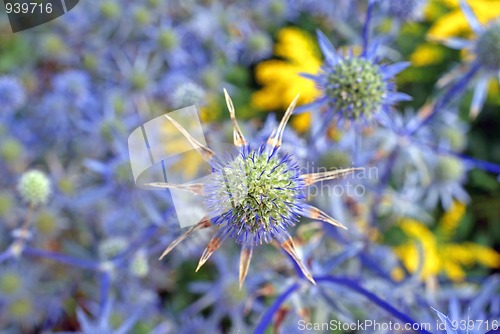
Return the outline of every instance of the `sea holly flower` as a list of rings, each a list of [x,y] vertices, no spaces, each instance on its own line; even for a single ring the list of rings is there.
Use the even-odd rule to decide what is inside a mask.
[[[497,333],[500,323],[497,319],[500,317],[500,311],[497,306],[499,299],[498,290],[500,287],[500,278],[494,275],[481,282],[477,289],[470,289],[470,291],[459,293],[455,295],[445,297],[441,303],[445,304],[443,310],[448,310],[447,315],[434,308],[431,308],[439,318],[437,324],[442,333],[471,334]]]
[[[390,64],[381,63],[376,54],[376,46],[364,46],[360,54],[356,54],[352,48],[346,55],[337,51],[328,39],[322,32],[318,30],[318,41],[325,60],[318,74],[304,74],[304,76],[314,81],[323,94],[312,104],[328,108],[325,117],[326,125],[335,119],[348,123],[357,121],[368,122],[375,119],[382,120],[389,115],[391,106],[397,102],[411,100],[410,96],[396,91],[393,80],[395,75],[410,65],[406,62]]]
[[[458,81],[464,86],[475,76],[477,77],[470,109],[470,116],[473,118],[477,117],[485,102],[488,90],[488,85],[491,79],[496,80],[500,83],[500,17],[497,12],[497,16],[485,25],[482,25],[475,13],[465,0],[461,0],[460,5],[470,27],[476,35],[476,38],[471,40],[453,37],[440,40],[446,45],[452,48],[468,51],[473,54],[475,58],[466,71]]]
[[[314,283],[312,276],[298,255],[294,242],[287,230],[290,226],[294,226],[301,216],[320,221],[342,228],[346,227],[319,209],[305,203],[303,192],[306,187],[317,182],[334,179],[360,169],[350,168],[311,174],[301,174],[292,154],[280,152],[284,130],[297,102],[298,96],[291,103],[278,127],[273,130],[266,143],[254,148],[246,140],[236,120],[234,106],[229,96],[225,90],[226,101],[233,124],[233,140],[238,154],[226,161],[215,155],[214,151],[198,142],[179,124],[169,116],[165,115],[179,130],[211,165],[213,176],[207,184],[176,185],[158,182],[147,184],[159,188],[170,188],[187,190],[204,197],[209,214],[197,224],[191,227],[165,250],[160,259],[167,255],[172,249],[191,234],[201,229],[215,226],[216,232],[203,253],[198,265],[197,271],[221,245],[229,237],[234,238],[237,244],[242,245],[239,280],[241,286],[247,274],[254,246],[277,241],[281,248],[291,256],[300,268],[305,277]]]

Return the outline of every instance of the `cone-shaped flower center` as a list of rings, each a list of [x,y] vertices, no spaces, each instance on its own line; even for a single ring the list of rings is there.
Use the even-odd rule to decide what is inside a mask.
[[[500,70],[500,20],[496,20],[489,25],[479,37],[477,41],[476,47],[476,51],[477,57],[481,64],[486,67],[493,70]]]
[[[378,111],[386,95],[386,85],[381,75],[379,66],[363,58],[353,57],[341,61],[332,68],[328,70],[326,93],[334,102],[335,109],[344,113],[349,117],[356,119],[363,117],[370,120],[372,114]]]
[[[436,168],[435,173],[436,179],[443,182],[450,181],[459,181],[463,174],[464,170],[463,166],[459,159],[452,157],[444,156],[439,158]]]
[[[298,166],[290,161],[289,156],[280,157],[276,156],[271,156],[259,150],[241,154],[225,165],[216,169],[208,196],[209,201],[208,205],[218,218],[217,222],[221,224],[225,223],[237,236],[237,240],[242,243],[248,242],[252,243],[266,241],[266,235],[271,236],[277,232],[276,228],[285,227],[291,224],[297,209],[297,201],[300,197],[300,190],[303,184],[299,178],[300,174]]]

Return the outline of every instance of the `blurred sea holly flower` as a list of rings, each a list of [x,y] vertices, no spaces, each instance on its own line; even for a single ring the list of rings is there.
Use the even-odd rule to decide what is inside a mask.
[[[216,323],[220,323],[223,318],[230,320],[232,332],[236,333],[238,329],[244,334],[251,331],[247,324],[248,319],[251,319],[254,314],[262,312],[265,308],[262,302],[256,298],[260,289],[266,281],[266,275],[271,274],[267,270],[254,275],[249,276],[245,286],[239,289],[237,273],[231,270],[233,266],[238,260],[237,256],[233,250],[222,254],[218,253],[213,256],[213,262],[216,269],[216,280],[210,281],[198,280],[189,284],[188,288],[191,293],[200,296],[182,312],[188,315],[194,315],[201,314],[204,309],[213,308],[219,311],[210,314],[208,319]]]
[[[175,69],[182,66],[191,65],[194,61],[194,49],[197,45],[198,47],[197,53],[202,53],[201,45],[201,41],[197,40],[195,36],[191,33],[186,28],[181,25],[176,24],[167,19],[163,19],[159,24],[150,25],[145,32],[149,39],[146,43],[147,47],[157,50],[164,58],[171,69]]]
[[[25,92],[23,85],[15,78],[11,76],[0,76],[0,117],[4,118],[8,116],[14,112],[24,104],[26,99]]]
[[[202,87],[195,83],[188,81],[180,84],[173,88],[171,95],[171,106],[177,109],[194,105],[203,105],[203,99],[206,95],[206,91]]]
[[[52,83],[54,93],[59,93],[63,95],[66,99],[66,101],[70,101],[78,107],[82,107],[86,103],[90,96],[90,88],[91,84],[90,77],[85,71],[75,70],[69,70],[55,76]]]
[[[424,280],[437,277],[439,274],[443,274],[453,281],[463,281],[466,277],[466,268],[479,264],[489,268],[500,268],[500,254],[489,247],[471,242],[460,242],[453,240],[459,226],[463,219],[466,209],[465,204],[455,201],[452,206],[441,218],[435,230],[430,230],[424,223],[411,219],[404,219],[398,225],[409,240],[405,243],[394,248],[396,254],[410,273],[419,273],[420,278]],[[401,269],[396,269],[392,272],[395,278],[402,278],[404,274]]]
[[[299,29],[294,27],[287,27],[280,30],[277,35],[277,42],[274,49],[274,55],[283,59],[275,59],[262,62],[257,65],[255,71],[256,81],[263,87],[252,95],[251,104],[257,108],[267,110],[285,109],[290,101],[299,93],[301,94],[298,101],[298,105],[309,103],[319,96],[320,92],[310,80],[301,76],[300,73],[316,73],[320,70],[321,60],[318,48],[311,36]],[[304,130],[308,128],[310,120],[307,114],[296,116],[292,124],[299,130]]]
[[[500,287],[500,277],[493,275],[482,282],[477,289],[471,289],[470,293],[466,293],[464,297],[457,293],[448,297],[444,303],[446,306],[441,310],[448,309],[447,316],[434,308],[432,308],[442,323],[447,322],[447,329],[456,329],[456,334],[473,334],[496,333],[500,323],[497,319],[500,317],[500,310],[498,306],[500,296],[497,291]],[[441,324],[440,329],[444,328]],[[449,330],[446,334],[450,333]]]
[[[423,14],[423,10],[428,0],[382,0],[381,2],[384,9],[387,14],[390,18],[397,19],[403,22],[412,21],[417,20],[421,18]]]
[[[132,314],[117,328],[112,328],[114,327],[111,322],[111,318],[113,307],[113,301],[108,300],[100,314],[95,319],[91,319],[82,309],[77,309],[77,317],[81,329],[74,333],[87,334],[101,333],[118,334],[125,334],[130,333],[133,327],[138,320],[142,309],[134,310]]]
[[[488,5],[488,7],[470,7],[466,0],[460,0],[460,5],[470,27],[476,35],[475,39],[469,40],[458,37],[438,36],[430,35],[434,38],[442,42],[449,47],[467,51],[473,54],[474,59],[462,77],[465,86],[475,75],[477,77],[470,109],[470,115],[473,119],[478,115],[482,108],[486,99],[488,91],[488,84],[491,79],[496,80],[500,83],[500,11],[490,10],[495,6]],[[490,17],[492,19],[482,26],[480,18]],[[488,13],[488,16],[480,16],[479,12],[483,14]],[[492,12],[496,15],[490,16]],[[476,2],[481,4],[481,1]]]
[[[51,301],[58,292],[51,283],[43,280],[47,270],[38,266],[33,266],[33,263],[14,263],[0,266],[0,302],[2,305],[2,311],[0,314],[0,323],[2,323],[2,332],[8,332],[4,328],[11,328],[20,323],[28,330],[32,330],[46,319],[59,312],[61,305],[55,306]],[[49,304],[53,309],[47,308]]]
[[[216,232],[202,255],[197,268],[197,271],[221,245],[229,237],[234,238],[238,244],[242,245],[239,282],[241,287],[246,276],[254,247],[266,243],[276,240],[282,249],[292,257],[306,278],[314,283],[312,275],[297,254],[294,242],[287,229],[297,223],[300,216],[325,222],[334,226],[345,228],[346,227],[319,209],[304,203],[303,189],[317,182],[334,179],[360,169],[352,168],[303,175],[292,154],[282,154],[280,150],[284,130],[297,102],[298,96],[293,100],[279,125],[260,147],[254,148],[245,139],[236,120],[234,106],[229,96],[225,90],[226,101],[234,127],[233,131],[234,145],[238,152],[227,160],[220,158],[209,148],[201,144],[173,119],[166,116],[186,137],[203,157],[211,164],[213,174],[206,184],[175,185],[159,182],[146,184],[150,186],[167,189],[171,188],[185,190],[204,197],[208,213],[200,222],[190,228],[164,251],[162,258],[187,237],[198,230],[215,226]]]
[[[431,1],[428,10],[427,16],[431,17],[433,12],[435,12],[435,6],[440,5],[444,5],[452,10],[450,12],[437,18],[428,32],[428,36],[432,39],[442,40],[453,37],[470,35],[475,32],[473,28],[468,21],[467,15],[460,7],[460,0],[438,0],[436,1]],[[477,17],[478,21],[484,24],[489,21],[500,15],[500,0],[474,0],[470,2],[470,6]]]
[[[431,154],[432,158],[428,162],[428,166],[431,172],[431,177],[426,185],[425,182],[418,190],[419,196],[422,200],[424,205],[429,208],[433,208],[440,201],[444,208],[449,210],[454,200],[468,202],[470,199],[464,188],[467,173],[469,169],[465,163],[460,158],[449,155],[439,155]]]
[[[400,101],[407,101],[412,98],[406,94],[397,92],[395,88],[394,76],[410,65],[406,62],[401,62],[388,65],[380,61],[376,54],[377,50],[377,44],[365,45],[359,54],[355,54],[355,50],[351,49],[347,54],[337,51],[328,39],[322,32],[318,31],[318,42],[325,58],[319,74],[302,74],[313,81],[323,94],[312,103],[316,107],[326,107],[327,109],[324,122],[325,126],[334,120],[350,123],[359,121],[366,122],[377,120],[387,123],[390,113],[390,109],[393,104]]]

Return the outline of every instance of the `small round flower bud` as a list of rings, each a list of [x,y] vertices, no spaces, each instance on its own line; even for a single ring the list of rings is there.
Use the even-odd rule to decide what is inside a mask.
[[[23,298],[13,301],[15,302],[10,303],[7,309],[7,312],[10,318],[19,321],[25,320],[32,316],[35,310],[35,306],[34,306],[32,301],[26,297],[27,298]]]
[[[13,139],[6,139],[0,146],[0,155],[4,160],[5,161],[10,162],[14,161],[19,158],[23,151],[23,147],[21,145],[17,140]]]
[[[173,92],[172,97],[172,103],[174,108],[181,108],[200,103],[200,102],[205,94],[205,92],[202,87],[201,87],[196,84],[188,82],[178,86]]]
[[[435,171],[435,176],[437,180],[445,182],[448,181],[458,181],[463,176],[464,172],[464,167],[460,160],[454,157],[447,156],[443,156],[438,159]]]
[[[46,203],[50,194],[51,190],[50,186],[50,182],[46,175],[39,171],[35,170],[31,170],[23,174],[20,179],[18,183],[17,188],[19,193],[23,199],[25,201],[31,205],[38,205]]]
[[[104,259],[110,259],[116,256],[121,252],[125,250],[128,244],[127,240],[122,237],[111,237],[104,240],[100,243],[99,248],[99,252],[100,256]]]
[[[139,25],[147,25],[151,20],[150,14],[147,9],[148,8],[140,7],[135,10],[133,15],[134,15],[135,22]]]
[[[121,13],[121,11],[120,7],[116,2],[112,1],[103,1],[100,7],[100,10],[101,14],[107,18],[114,18],[118,17]]]
[[[160,32],[158,36],[158,42],[161,47],[166,50],[171,50],[175,48],[178,44],[178,39],[173,30],[167,28],[163,28]]]
[[[149,270],[149,268],[147,256],[146,252],[144,250],[140,250],[133,256],[129,269],[131,273],[135,276],[140,277],[144,277],[148,274]]]
[[[10,195],[6,192],[0,192],[0,217],[7,217],[13,207],[13,201]]]
[[[22,277],[18,277],[20,276],[15,272],[13,271],[7,271],[0,276],[0,291],[1,291],[3,295],[14,295],[20,291],[22,287]]]

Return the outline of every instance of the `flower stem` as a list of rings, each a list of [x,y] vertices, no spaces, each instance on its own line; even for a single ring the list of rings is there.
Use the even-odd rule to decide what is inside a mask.
[[[42,250],[29,247],[24,247],[23,254],[34,257],[40,257],[48,259],[65,264],[77,267],[84,269],[89,269],[95,271],[99,271],[99,263],[95,261],[75,258],[70,256],[64,255],[59,253]]]
[[[267,310],[264,314],[259,323],[254,331],[254,334],[265,334],[266,330],[272,321],[274,315],[278,310],[280,306],[284,303],[289,296],[299,288],[299,284],[295,283],[289,287],[280,295],[276,299],[273,303]]]
[[[372,302],[386,311],[398,319],[406,323],[410,324],[416,328],[418,328],[418,323],[408,316],[403,313],[399,311],[390,304],[380,298],[376,295],[360,286],[358,283],[348,278],[341,277],[327,276],[322,276],[318,277],[313,277],[318,284],[323,283],[330,283],[344,286],[364,296]],[[415,329],[416,332],[424,334],[432,334],[424,329]]]
[[[430,112],[422,116],[420,122],[406,129],[405,132],[406,135],[412,135],[431,120],[435,116],[439,110],[447,105],[454,97],[462,92],[465,88],[474,75],[478,72],[481,67],[479,63],[473,63],[470,69],[453,85],[439,98],[433,106]]]

